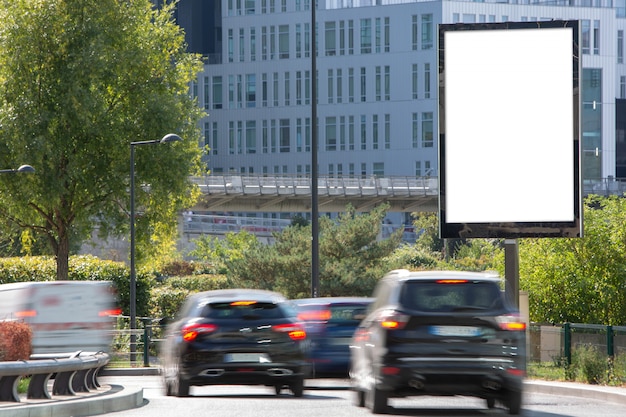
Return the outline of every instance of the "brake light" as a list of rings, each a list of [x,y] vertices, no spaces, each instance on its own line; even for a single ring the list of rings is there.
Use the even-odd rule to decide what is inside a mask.
[[[229,304],[232,306],[246,306],[253,305],[257,303],[257,301],[256,301],[240,300],[242,301],[238,301],[232,302]]]
[[[436,281],[437,284],[459,284],[466,283],[469,281],[462,279],[441,279]]]
[[[35,310],[26,310],[22,311],[19,311],[14,314],[17,318],[36,317],[37,315],[37,311]]]
[[[400,313],[394,310],[390,310],[382,313],[381,314],[378,321],[381,327],[387,329],[394,330],[398,330],[404,328],[409,319],[408,315]]]
[[[121,315],[122,311],[120,308],[116,308],[118,309],[113,309],[100,311],[98,315],[101,317],[103,317],[116,316]]]
[[[217,330],[217,326],[213,324],[192,323],[185,326],[181,329],[181,333],[184,341],[187,342],[191,342],[197,339],[199,335],[211,333]]]
[[[286,323],[288,324],[284,324],[276,325],[272,326],[272,330],[278,332],[283,333],[287,333],[292,340],[297,341],[306,339],[306,333],[304,329],[300,325],[296,324]]]
[[[521,320],[519,316],[515,315],[506,315],[504,316],[500,316],[496,317],[496,322],[497,320],[499,326],[502,330],[511,331],[526,331],[526,323]]]
[[[312,310],[310,311],[303,311],[299,313],[297,317],[301,321],[326,321],[330,320],[331,316],[331,310]]]

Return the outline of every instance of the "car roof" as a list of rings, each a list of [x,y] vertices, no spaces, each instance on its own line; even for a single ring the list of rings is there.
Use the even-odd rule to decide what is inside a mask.
[[[416,271],[411,271],[402,269],[389,272],[384,279],[400,281],[416,280],[417,281],[429,281],[443,279],[463,279],[475,281],[495,282],[498,283],[502,281],[502,279],[496,272],[488,271],[483,272],[463,271],[448,270]]]
[[[308,305],[316,305],[349,304],[367,304],[371,303],[374,299],[370,297],[342,296],[344,297],[320,297],[312,298],[296,299],[292,300],[295,304],[299,306]]]
[[[214,290],[197,293],[193,297],[198,300],[201,300],[205,302],[214,302],[240,300],[253,300],[263,302],[277,303],[286,301],[286,297],[279,293],[267,290],[251,289],[224,289],[222,290]]]

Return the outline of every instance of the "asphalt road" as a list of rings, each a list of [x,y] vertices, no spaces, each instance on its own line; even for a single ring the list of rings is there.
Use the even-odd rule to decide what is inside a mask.
[[[191,397],[187,398],[165,397],[159,376],[125,377],[111,376],[101,378],[102,383],[131,387],[140,385],[143,389],[144,405],[136,409],[106,414],[111,417],[190,417],[194,416],[229,417],[346,417],[371,416],[369,410],[352,405],[352,392],[348,390],[348,380],[336,379],[309,380],[303,398],[294,398],[288,390],[276,396],[272,387],[224,386],[191,387]],[[626,407],[622,404],[616,404],[578,396],[550,395],[527,392],[525,396],[522,417],[625,417]],[[483,400],[465,397],[416,397],[407,399],[390,399],[390,415],[416,416],[425,417],[508,416],[504,408],[488,410]]]

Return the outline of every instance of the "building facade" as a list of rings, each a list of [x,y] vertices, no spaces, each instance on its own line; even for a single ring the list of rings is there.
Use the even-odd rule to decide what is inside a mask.
[[[626,28],[626,0],[559,0],[540,2],[524,0],[454,1],[386,0],[319,0],[316,14],[318,153],[318,174],[332,176],[437,176],[437,24],[442,23],[460,23],[559,20],[581,20],[582,82],[582,137],[583,179],[626,177],[626,166],[622,154],[625,140],[617,127],[625,124],[618,103],[626,97],[626,66],[624,62],[624,32]],[[215,174],[227,173],[269,175],[308,175],[311,171],[311,49],[311,0],[183,0],[179,2],[177,19],[186,32],[190,50],[206,56],[206,65],[191,90],[208,114],[202,122],[205,142],[209,149],[208,168]],[[549,167],[528,167],[544,169],[549,176]]]

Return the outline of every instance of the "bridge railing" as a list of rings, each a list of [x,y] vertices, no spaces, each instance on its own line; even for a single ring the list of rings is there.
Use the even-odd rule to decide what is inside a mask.
[[[318,181],[318,194],[333,196],[422,196],[438,194],[438,183],[436,177],[372,177],[364,178],[319,176]],[[229,175],[208,175],[200,177],[191,178],[205,194],[268,195],[311,195],[311,179],[307,177],[291,176]]]
[[[53,394],[63,396],[74,395],[79,392],[87,392],[91,389],[96,389],[100,387],[97,378],[98,371],[109,363],[110,358],[107,353],[99,352],[86,353],[82,352],[74,352],[46,355],[33,355],[29,361],[12,361],[0,362],[0,402],[21,402],[17,389],[19,381],[24,375],[30,375],[30,381],[28,386],[27,399],[51,399],[47,383],[54,374]]]
[[[399,176],[381,177],[341,177],[319,176],[318,181],[318,194],[332,196],[386,196],[407,197],[432,196],[439,194],[438,178],[430,176],[424,177]],[[311,195],[311,181],[309,177],[283,175],[279,176],[249,175],[210,175],[191,178],[201,189],[205,194],[266,195]],[[606,177],[608,178],[584,179],[582,185],[582,195],[596,194],[605,196],[612,195],[623,195],[626,191],[626,178]]]

